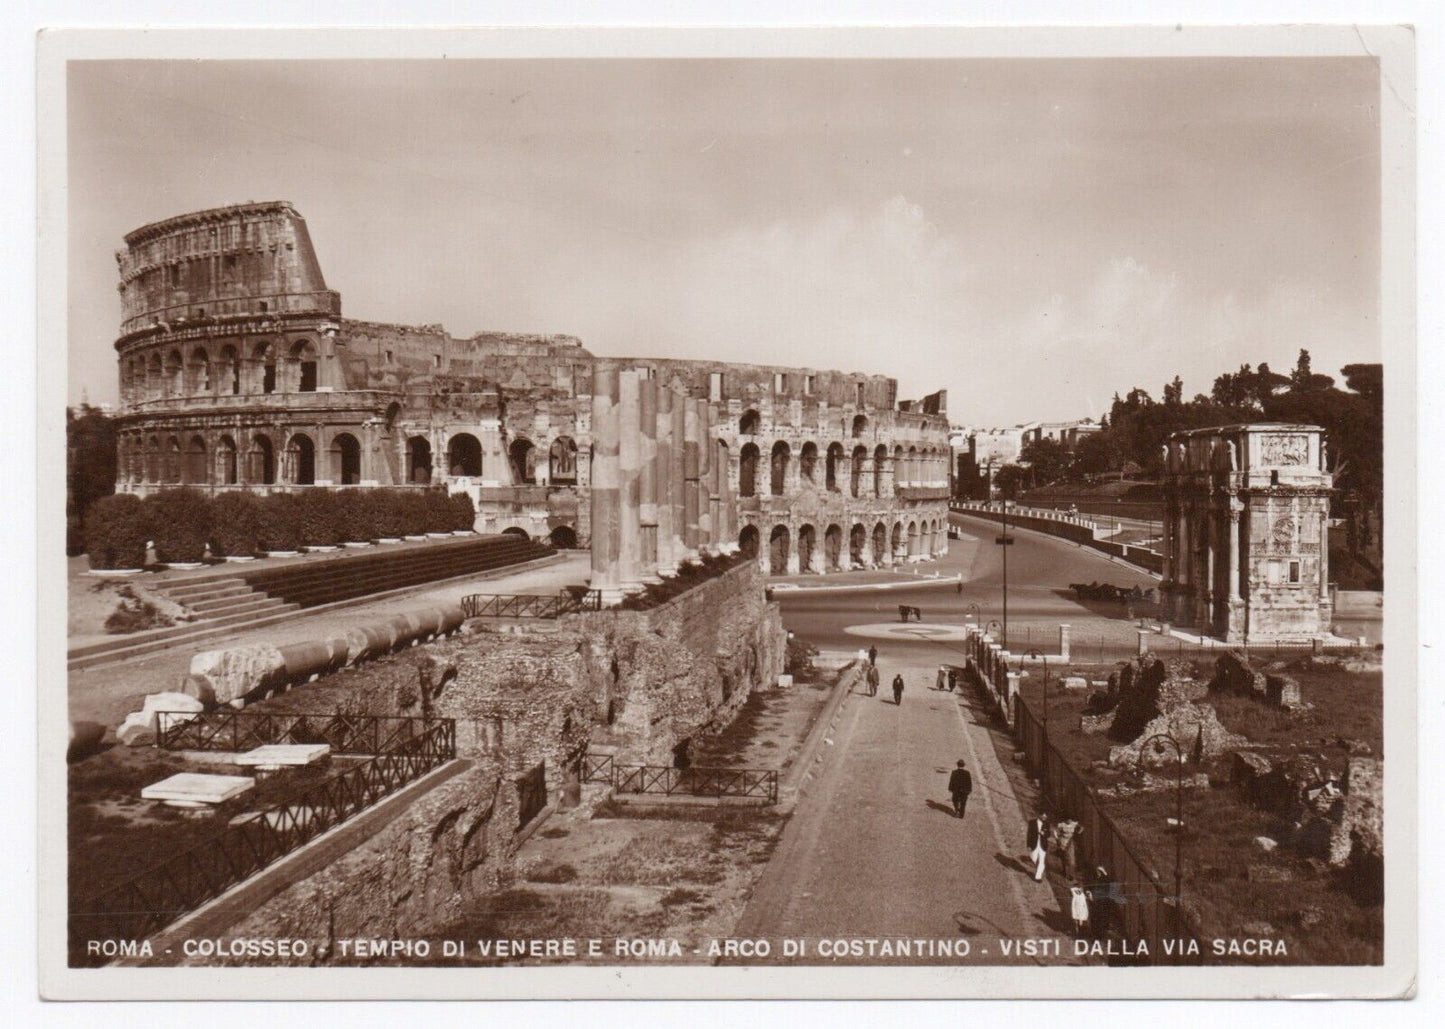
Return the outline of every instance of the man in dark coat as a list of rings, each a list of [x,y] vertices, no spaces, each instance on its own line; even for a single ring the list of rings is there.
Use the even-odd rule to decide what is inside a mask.
[[[892,689],[895,700],[895,705],[901,706],[901,700],[904,690],[904,681],[901,673],[896,675],[892,682]]]
[[[951,772],[948,784],[956,817],[960,818],[964,817],[967,801],[972,789],[972,780],[971,773],[966,769],[964,760],[959,759],[957,763],[957,767]]]
[[[868,657],[870,666],[876,666],[876,661],[878,653],[876,646],[870,646],[868,653]]]

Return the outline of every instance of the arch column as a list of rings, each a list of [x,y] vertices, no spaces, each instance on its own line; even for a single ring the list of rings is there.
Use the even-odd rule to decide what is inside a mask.
[[[621,512],[619,445],[619,378],[616,368],[596,366],[593,372],[592,411],[593,456],[591,472],[590,506],[591,526],[591,587],[600,591],[603,603],[608,606],[620,605],[623,595],[620,570]]]

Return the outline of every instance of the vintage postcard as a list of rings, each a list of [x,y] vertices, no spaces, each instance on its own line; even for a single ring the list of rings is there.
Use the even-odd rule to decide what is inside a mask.
[[[1414,36],[1408,27],[1126,29],[48,31],[38,38],[40,155],[42,992],[49,998],[1404,997],[1416,979]]]

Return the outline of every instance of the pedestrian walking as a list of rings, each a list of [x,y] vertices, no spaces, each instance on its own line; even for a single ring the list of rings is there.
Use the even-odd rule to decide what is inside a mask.
[[[935,688],[939,691],[945,690],[946,686],[946,671],[944,666],[940,666],[937,673]]]
[[[895,700],[895,705],[901,706],[901,700],[904,690],[904,681],[901,674],[896,674],[892,682],[892,689]]]
[[[1074,932],[1076,938],[1085,938],[1090,920],[1090,914],[1088,901],[1084,888],[1079,882],[1075,881],[1070,885],[1070,909]]]
[[[956,594],[961,596],[963,584],[961,578],[956,582]]]
[[[955,769],[951,772],[948,785],[956,818],[964,818],[967,802],[973,786],[971,773],[967,770],[964,760],[959,759]]]
[[[876,665],[870,665],[866,674],[866,679],[867,693],[870,697],[876,695],[877,689],[879,685],[880,677]]]
[[[875,646],[870,646],[868,652],[868,656],[870,667],[876,666],[876,662],[878,651],[875,644]]]
[[[1046,813],[1040,813],[1028,822],[1026,844],[1030,857],[1034,864],[1034,881],[1042,881],[1046,870],[1046,864],[1048,829],[1048,817]]]

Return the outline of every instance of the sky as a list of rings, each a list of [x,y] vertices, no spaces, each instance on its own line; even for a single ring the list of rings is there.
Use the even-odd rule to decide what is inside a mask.
[[[68,77],[69,401],[115,402],[119,306],[115,253],[127,231],[173,214],[244,201],[291,200],[306,219],[327,281],[349,318],[444,326],[456,337],[484,330],[575,334],[598,356],[695,357],[830,368],[896,377],[902,398],[946,388],[954,424],[993,426],[1104,415],[1114,395],[1140,385],[1156,396],[1178,374],[1189,397],[1245,362],[1287,370],[1306,347],[1318,373],[1379,358],[1380,162],[1377,64],[1370,58],[989,59],[713,60],[172,61],[72,62]]]

